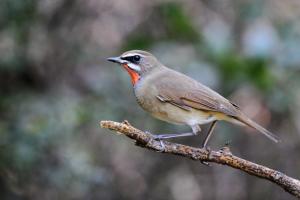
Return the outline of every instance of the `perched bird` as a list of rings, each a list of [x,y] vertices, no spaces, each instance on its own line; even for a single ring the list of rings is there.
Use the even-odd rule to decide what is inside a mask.
[[[182,125],[187,125],[191,127],[192,132],[186,133],[166,134],[154,135],[157,140],[177,137],[197,135],[201,132],[200,125],[211,123],[208,133],[202,145],[205,148],[212,133],[217,121],[222,120],[236,124],[242,125],[246,125],[255,129],[270,139],[275,142],[279,141],[278,137],[253,121],[243,113],[239,107],[216,92],[193,79],[179,72],[173,70],[163,65],[149,52],[138,50],[132,50],[124,53],[121,56],[108,58],[107,60],[121,65],[127,71],[131,78],[135,96],[139,105],[153,116],[159,119],[170,123]]]

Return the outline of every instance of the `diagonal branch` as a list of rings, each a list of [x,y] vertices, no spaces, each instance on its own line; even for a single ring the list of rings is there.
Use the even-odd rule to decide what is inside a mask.
[[[195,160],[203,162],[211,162],[229,166],[230,167],[238,169],[247,173],[273,182],[283,188],[284,190],[297,197],[300,198],[300,181],[296,179],[290,177],[278,171],[269,168],[246,160],[233,155],[228,147],[225,147],[217,151],[205,149],[196,148],[180,144],[164,141],[164,147],[162,147],[160,142],[155,140],[152,134],[141,131],[132,126],[126,121],[122,123],[111,121],[101,121],[100,124],[102,128],[106,128],[117,132],[123,134],[132,139],[135,140],[137,145],[141,147],[156,151],[163,153],[168,153],[185,157]]]

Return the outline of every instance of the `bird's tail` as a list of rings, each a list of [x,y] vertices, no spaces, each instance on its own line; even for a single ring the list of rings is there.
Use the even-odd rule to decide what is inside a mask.
[[[271,140],[276,143],[280,142],[280,138],[264,128],[255,122],[245,115],[241,113],[242,114],[238,117],[234,119],[239,120],[237,121],[241,122],[246,125],[257,130],[265,136]]]

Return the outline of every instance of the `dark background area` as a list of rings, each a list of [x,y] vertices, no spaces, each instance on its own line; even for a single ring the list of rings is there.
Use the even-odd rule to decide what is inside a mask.
[[[124,50],[143,49],[152,52],[162,63],[188,75],[212,88],[239,105],[253,119],[279,136],[283,141],[279,144],[274,144],[255,131],[220,122],[209,145],[217,150],[230,140],[230,148],[234,154],[281,171],[295,178],[300,178],[300,16],[300,2],[296,0],[244,0],[240,1],[192,0],[185,1],[91,0],[0,0],[0,199],[173,199],[177,200],[216,199],[293,199],[293,197],[274,184],[226,167],[215,165],[207,167],[197,162],[173,156],[156,153],[134,146],[131,141],[99,127],[99,120],[128,121],[138,128],[155,133],[171,133],[190,130],[188,127],[175,126],[154,119],[143,111],[135,101],[129,77],[121,67],[107,62],[106,57],[120,55]],[[177,142],[199,147],[203,137],[173,139]]]

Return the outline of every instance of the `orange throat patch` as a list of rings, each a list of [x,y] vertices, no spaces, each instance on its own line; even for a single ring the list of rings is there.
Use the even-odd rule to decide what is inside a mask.
[[[140,76],[138,73],[128,67],[127,64],[125,64],[121,65],[125,68],[129,75],[130,75],[132,84],[135,85],[138,80],[139,80]]]

